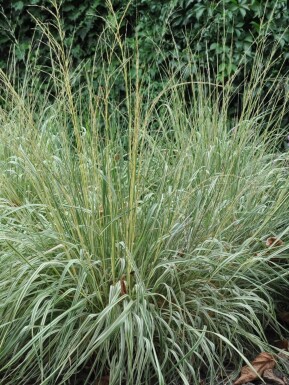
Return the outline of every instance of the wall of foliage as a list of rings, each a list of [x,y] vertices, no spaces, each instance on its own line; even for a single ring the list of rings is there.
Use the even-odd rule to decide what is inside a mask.
[[[131,0],[111,0],[111,4],[115,12],[121,14],[126,10],[121,27],[121,33],[129,48],[134,49],[136,33],[138,40],[138,52],[145,80],[152,82],[158,88],[159,73],[158,68],[162,67],[173,72],[186,68],[187,77],[196,70],[191,66],[187,67],[189,55],[188,47],[193,51],[193,61],[209,63],[214,74],[221,81],[234,73],[241,59],[245,57],[247,72],[249,72],[256,54],[254,41],[259,35],[266,36],[265,56],[270,56],[273,45],[278,46],[274,55],[275,63],[269,76],[274,77],[280,70],[282,63],[288,63],[289,55],[289,13],[287,0],[223,0],[219,1],[209,0]],[[47,23],[53,18],[49,10],[54,10],[50,0],[5,1],[0,8],[0,67],[7,70],[7,59],[11,53],[11,47],[15,48],[15,59],[21,68],[29,51],[32,35],[40,36],[35,27],[35,18]],[[103,29],[106,21],[110,21],[109,3],[102,0],[62,0],[60,10],[65,36],[64,40],[67,47],[71,47],[71,56],[75,65],[94,55],[98,37]],[[44,62],[49,55],[48,45],[41,44],[41,56]],[[286,64],[280,72],[286,74]]]

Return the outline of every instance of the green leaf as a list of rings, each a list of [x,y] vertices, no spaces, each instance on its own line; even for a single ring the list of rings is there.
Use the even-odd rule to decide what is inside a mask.
[[[219,73],[220,72],[224,72],[227,66],[227,64],[223,62],[223,63],[220,64],[218,68]]]
[[[240,10],[240,12],[244,18],[246,15],[246,9],[242,8],[238,9]]]
[[[24,7],[24,3],[22,1],[18,1],[13,4],[13,8],[18,11],[21,11]]]
[[[199,20],[204,13],[204,12],[206,8],[202,6],[198,7],[198,8],[195,15],[197,16],[195,17]]]

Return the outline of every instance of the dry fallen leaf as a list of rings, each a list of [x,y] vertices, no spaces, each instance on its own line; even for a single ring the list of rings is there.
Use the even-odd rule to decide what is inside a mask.
[[[285,243],[282,240],[276,237],[269,237],[266,241],[266,246],[268,247],[272,247],[281,246]]]
[[[275,375],[272,369],[268,369],[264,371],[263,376],[264,380],[265,380],[271,383],[279,385],[286,385],[286,383],[279,377]]]
[[[121,160],[120,159],[120,154],[118,153],[117,152],[114,156],[114,160],[117,161]]]
[[[251,364],[254,369],[247,365],[242,368],[241,370],[241,374],[240,378],[235,381],[233,385],[241,385],[254,380],[263,375],[264,371],[268,369],[273,369],[275,365],[275,361],[272,355],[268,353],[264,352],[262,352],[253,360]]]
[[[127,292],[125,280],[125,276],[123,275],[121,278],[120,282],[121,286],[121,295],[123,295],[127,294]]]

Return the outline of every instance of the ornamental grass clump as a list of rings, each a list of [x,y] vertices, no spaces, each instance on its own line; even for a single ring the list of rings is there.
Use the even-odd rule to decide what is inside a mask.
[[[113,72],[96,57],[92,66],[72,70],[64,47],[51,36],[45,25],[40,25],[51,46],[51,75],[40,87],[43,69],[28,61],[25,81],[17,87],[10,76],[1,73],[0,192],[0,384],[13,385],[97,384],[104,377],[111,384],[198,384],[202,377],[212,384],[229,363],[238,366],[252,353],[270,350],[264,331],[268,325],[281,335],[283,331],[276,319],[276,306],[288,293],[288,197],[289,193],[288,154],[278,152],[277,145],[282,133],[278,129],[287,110],[287,96],[279,104],[280,92],[272,86],[273,99],[265,106],[258,93],[264,83],[271,64],[255,66],[255,73],[244,86],[243,107],[235,123],[227,119],[233,90],[231,80],[216,84],[201,73],[184,82],[181,74],[170,76],[160,94],[152,97],[139,76],[133,84],[128,74],[131,67],[138,73],[141,65],[137,56],[129,57],[118,30],[114,31],[114,44],[105,55],[116,55],[120,61],[118,71]],[[123,78],[124,90],[119,98],[113,82],[116,76]],[[281,246],[268,248],[265,243],[270,236],[283,240]]]

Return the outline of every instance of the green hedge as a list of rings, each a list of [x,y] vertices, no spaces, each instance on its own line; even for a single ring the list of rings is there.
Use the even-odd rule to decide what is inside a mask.
[[[35,18],[48,23],[54,17],[48,11],[55,12],[55,9],[49,0],[30,0],[28,1],[20,1],[4,2],[4,5],[0,6],[1,16],[0,54],[1,60],[1,68],[5,68],[7,64],[7,58],[12,47],[15,46],[16,60],[19,64],[25,60],[25,56],[28,54],[32,37],[35,32]],[[97,37],[103,28],[103,24],[97,16],[105,16],[107,9],[102,0],[85,0],[80,3],[74,0],[65,0],[60,7],[64,30],[66,35],[65,39],[67,46],[70,46],[73,38],[72,57],[75,59],[76,63],[92,55]],[[42,49],[44,57],[48,52],[47,47],[43,44]],[[36,38],[40,36],[36,31]]]
[[[274,57],[276,61],[269,76],[274,78],[280,69],[283,62],[288,63],[289,55],[289,32],[287,28],[289,24],[289,13],[286,1],[280,0],[224,0],[220,1],[204,0],[173,0],[165,2],[161,0],[133,0],[128,7],[121,26],[121,33],[129,48],[134,49],[136,33],[138,38],[140,64],[145,70],[145,80],[150,80],[158,89],[160,76],[159,68],[165,68],[174,71],[183,70],[188,63],[188,46],[191,49],[197,62],[210,63],[212,71],[220,81],[234,73],[242,57],[246,57],[247,74],[252,66],[255,55],[255,39],[261,35],[267,38],[265,53],[269,57],[273,44],[278,47]],[[25,59],[29,50],[31,39],[34,33],[37,39],[40,35],[35,29],[35,18],[49,22],[52,16],[45,7],[54,10],[50,0],[7,1],[1,6],[0,65],[2,69],[7,70],[7,60],[13,46],[15,50],[15,58],[20,67],[25,67]],[[76,0],[63,0],[60,9],[65,35],[65,44],[72,47],[71,56],[75,65],[84,60],[92,57],[95,51],[98,38],[105,25],[105,20],[110,20],[109,4],[102,0],[84,0],[80,3]],[[111,0],[115,12],[121,14],[128,5],[128,0]],[[44,63],[49,54],[48,47],[44,43],[41,47],[41,55]],[[188,77],[196,69],[189,65],[186,71]],[[286,73],[286,64],[282,71]]]

